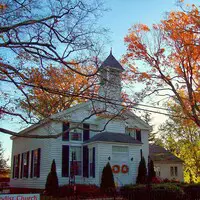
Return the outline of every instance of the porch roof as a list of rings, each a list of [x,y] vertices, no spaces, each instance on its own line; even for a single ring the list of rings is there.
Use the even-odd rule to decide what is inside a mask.
[[[97,134],[93,137],[85,142],[86,143],[96,142],[100,141],[105,142],[118,142],[122,143],[139,144],[144,144],[138,140],[137,140],[130,136],[122,133],[106,132],[102,132]]]

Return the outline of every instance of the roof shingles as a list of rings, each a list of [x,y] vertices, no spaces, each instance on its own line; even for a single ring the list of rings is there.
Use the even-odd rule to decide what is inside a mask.
[[[106,132],[102,132],[97,134],[93,137],[85,142],[85,143],[98,142],[117,142],[122,143],[137,144],[141,144],[143,143],[139,141],[134,139],[134,138],[128,135],[120,133]]]
[[[100,69],[108,67],[109,68],[111,68],[116,69],[120,71],[124,71],[123,67],[121,65],[115,58],[112,54],[111,52],[110,54],[102,64],[100,67]]]
[[[158,145],[153,144],[149,144],[149,154],[152,160],[155,162],[157,161],[158,162],[183,162],[182,160],[174,155],[173,154],[162,147]]]

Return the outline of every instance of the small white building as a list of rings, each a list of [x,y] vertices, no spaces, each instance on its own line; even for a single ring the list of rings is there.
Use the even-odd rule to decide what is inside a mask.
[[[149,152],[150,156],[154,163],[154,167],[156,174],[156,176],[161,178],[162,180],[166,179],[171,180],[176,180],[182,182],[184,181],[183,168],[184,161],[177,157],[173,154],[162,147],[158,145],[153,144],[149,144]]]
[[[17,137],[12,137],[13,142],[12,155],[12,175],[10,183],[11,187],[24,188],[36,188],[41,189],[45,188],[46,179],[51,167],[52,160],[55,159],[57,169],[57,173],[59,181],[59,185],[64,185],[69,183],[72,172],[72,155],[74,155],[74,164],[76,164],[76,169],[74,170],[76,183],[87,184],[93,184],[100,185],[102,170],[108,161],[113,169],[115,182],[118,186],[136,182],[138,166],[143,155],[147,163],[149,153],[148,136],[150,128],[148,125],[129,110],[124,110],[121,102],[121,75],[123,68],[111,53],[101,66],[100,71],[101,80],[99,92],[100,99],[96,100],[92,100],[85,103],[79,104],[64,111],[51,116],[51,117],[20,132],[18,134],[39,135],[46,135],[62,133],[57,139],[40,139]]]

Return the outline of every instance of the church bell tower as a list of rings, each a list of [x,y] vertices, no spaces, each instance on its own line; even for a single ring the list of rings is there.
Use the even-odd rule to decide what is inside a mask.
[[[121,104],[122,101],[121,96],[121,74],[124,70],[120,63],[118,62],[112,54],[112,50],[110,53],[110,54],[102,64],[99,69],[100,82],[99,95],[100,98],[106,100],[104,101],[109,103],[109,102],[113,104]]]

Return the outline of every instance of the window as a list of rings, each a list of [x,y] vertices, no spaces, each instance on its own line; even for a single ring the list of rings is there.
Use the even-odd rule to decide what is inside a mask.
[[[63,125],[62,132],[63,130],[62,139],[64,141],[68,141],[69,139],[69,132],[70,124],[68,122],[64,122]]]
[[[16,155],[15,155],[13,159],[13,178],[19,178],[19,172],[20,158],[20,154]]]
[[[177,166],[171,166],[170,169],[170,175],[173,176],[178,176],[178,170]]]
[[[25,177],[28,178],[28,174],[29,162],[29,152],[25,152],[27,153],[23,153],[22,156],[22,167],[21,171],[22,173],[21,177]]]
[[[112,146],[112,151],[115,152],[120,153],[124,153],[128,152],[128,147],[126,146]]]
[[[40,163],[41,153],[41,149],[39,148],[35,150],[32,150],[31,165],[31,173],[30,177],[40,177]]]
[[[34,151],[33,157],[34,155],[33,162],[33,168],[34,174],[33,172],[34,175],[32,176],[37,177],[38,171],[38,152],[39,151],[35,150]]]
[[[128,146],[112,146],[112,158],[113,164],[117,164],[119,161],[122,162],[127,162],[128,160]]]
[[[76,175],[80,176],[82,173],[82,164],[81,159],[82,161],[81,147],[75,146],[71,146],[70,149],[70,174],[71,176]]]
[[[90,174],[89,172],[90,176],[93,176],[93,150],[91,147],[89,150],[89,170]]]
[[[83,124],[83,141],[85,141],[89,139],[90,137],[90,125],[88,124]]]
[[[159,166],[155,166],[154,169],[154,170],[156,174],[156,176],[160,176],[159,177],[161,176],[160,167]]]
[[[126,128],[126,134],[134,138],[135,140],[136,138],[136,131],[132,129]]]
[[[70,141],[82,141],[82,133],[72,132],[70,132]]]
[[[141,130],[140,129],[136,129],[136,139],[140,141],[141,141]]]

